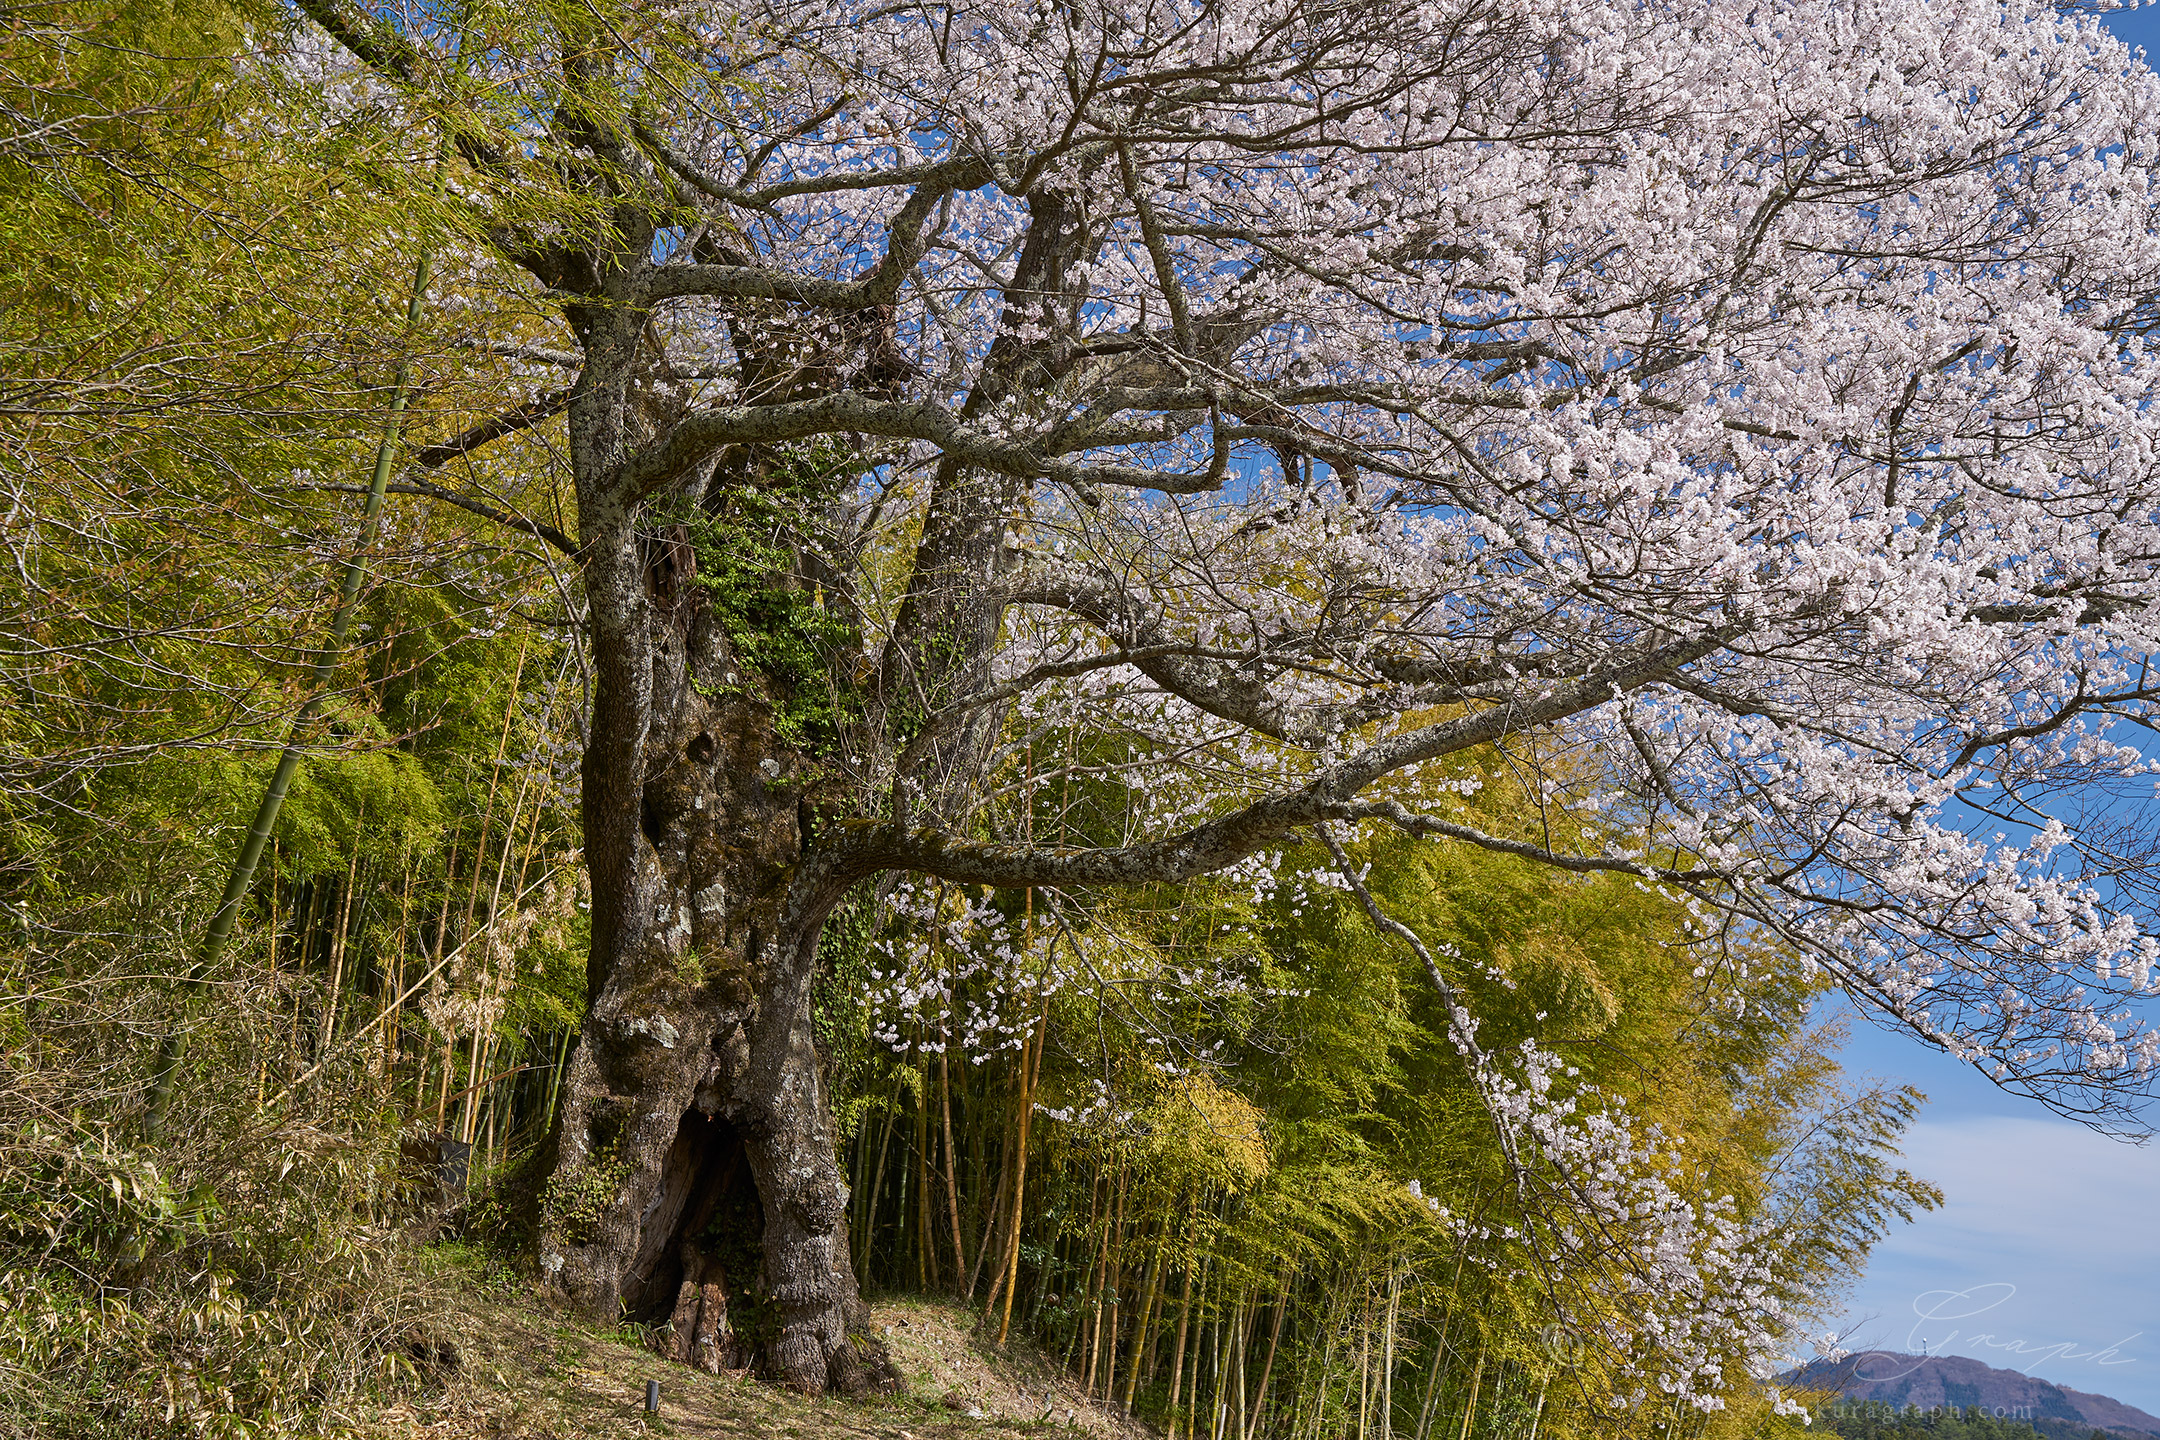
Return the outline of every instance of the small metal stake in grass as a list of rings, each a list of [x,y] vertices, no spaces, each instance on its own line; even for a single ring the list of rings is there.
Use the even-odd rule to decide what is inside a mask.
[[[652,1415],[657,1415],[660,1407],[660,1385],[658,1380],[648,1380],[645,1393],[645,1413]]]

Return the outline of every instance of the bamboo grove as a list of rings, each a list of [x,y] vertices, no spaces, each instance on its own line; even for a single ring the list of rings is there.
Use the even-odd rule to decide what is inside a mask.
[[[7,292],[0,322],[0,465],[5,468],[0,740],[0,1434],[261,1433],[330,1428],[355,1396],[428,1380],[405,1338],[426,1331],[435,1253],[481,1253],[496,1273],[529,1276],[533,1158],[546,1148],[587,991],[576,767],[590,684],[578,603],[543,529],[570,528],[554,401],[483,437],[497,383],[549,366],[535,304],[447,218],[439,155],[306,81],[308,55],[247,49],[284,22],[275,7],[0,5]],[[1616,1355],[1579,1322],[1625,1270],[1624,1254],[1544,1247],[1556,1216],[1514,1174],[1418,959],[1328,878],[1332,858],[1311,846],[1266,872],[1112,895],[868,887],[826,930],[815,1017],[840,1125],[853,1265],[867,1290],[942,1295],[973,1308],[987,1343],[1043,1348],[1101,1402],[1194,1440],[1783,1434],[1759,1387],[1707,1415],[1650,1399],[1615,1409]],[[1937,1198],[1895,1162],[1918,1095],[1849,1084],[1803,966],[1754,933],[1702,925],[1680,901],[1624,876],[1567,876],[1494,854],[1400,840],[1350,856],[1387,908],[1437,945],[1495,1051],[1536,1035],[1601,1094],[1673,1139],[1673,1183],[1732,1203],[1785,1284],[1794,1341],[1887,1227]],[[241,838],[286,750],[300,757],[215,965],[193,970]],[[1081,780],[1051,809],[1005,819],[1035,835],[1116,833],[1139,796]],[[1462,808],[1503,829],[1533,803],[1496,752],[1461,767]],[[448,1230],[409,1225],[415,1143],[467,1169]],[[1013,764],[1125,742],[1010,720]],[[186,1033],[168,1121],[146,1135],[142,1097],[176,1028]],[[399,458],[381,523],[361,523],[371,463],[392,447]],[[781,507],[718,577],[807,520]],[[341,650],[325,648],[348,568],[361,575]],[[1003,935],[1018,966],[984,969],[968,945]]]
[[[1008,1040],[987,1057],[953,1046],[968,982],[957,977],[924,1018],[865,1043],[869,1017],[834,999],[826,1033],[847,1084],[856,1263],[867,1284],[954,1293],[977,1307],[985,1335],[1034,1338],[1102,1400],[1188,1436],[1437,1435],[1744,1433],[1765,1422],[1766,1398],[1741,1395],[1716,1419],[1647,1407],[1630,1422],[1614,1419],[1598,1347],[1566,1326],[1520,1235],[1532,1224],[1414,960],[1339,891],[1316,885],[1263,894],[1185,889],[1115,915],[1042,951],[1057,974],[1028,991]],[[1833,1059],[1838,1036],[1807,1032],[1811,987],[1772,953],[1752,959],[1779,977],[1773,1001],[1742,1015],[1720,1009],[1693,971],[1720,942],[1686,940],[1683,909],[1629,883],[1556,881],[1515,862],[1403,846],[1369,855],[1371,884],[1451,951],[1489,1026],[1566,1025],[1568,1059],[1632,1110],[1684,1137],[1700,1183],[1742,1195],[1791,1281],[1796,1323],[1812,1285],[1851,1267],[1885,1226],[1935,1197],[1894,1165],[1894,1140],[1917,1106],[1910,1091],[1845,1091]],[[1190,980],[1231,953],[1245,980],[1228,993],[1202,993]]]

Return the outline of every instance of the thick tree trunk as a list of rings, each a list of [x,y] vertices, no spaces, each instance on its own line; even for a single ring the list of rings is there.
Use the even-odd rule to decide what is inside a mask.
[[[540,1266],[552,1287],[598,1320],[626,1317],[664,1327],[662,1348],[706,1369],[745,1364],[802,1391],[858,1391],[884,1378],[847,1334],[860,1306],[844,1229],[847,1199],[808,1010],[820,925],[835,898],[806,878],[804,763],[774,737],[770,713],[707,611],[688,590],[685,551],[641,544],[629,526],[593,541],[586,575],[595,618],[596,713],[584,769],[586,831],[594,893],[588,1010],[564,1085],[553,1174],[540,1203]]]
[[[598,1319],[626,1316],[660,1327],[664,1347],[693,1364],[747,1362],[796,1389],[853,1391],[897,1379],[875,1343],[848,1335],[861,1307],[845,1232],[847,1198],[809,1013],[820,927],[850,877],[827,875],[813,846],[810,787],[829,771],[847,772],[862,792],[820,799],[846,815],[915,805],[949,819],[994,730],[994,715],[979,709],[911,755],[890,742],[983,678],[1001,610],[992,596],[1015,482],[940,466],[896,631],[873,672],[847,762],[823,767],[781,741],[763,681],[733,648],[694,586],[691,546],[640,536],[664,509],[621,490],[621,467],[652,417],[630,398],[646,325],[629,292],[569,312],[587,359],[568,414],[594,666],[594,709],[583,769],[583,819],[593,894],[587,1013],[565,1081],[548,1185],[539,1203],[540,1264],[552,1287]],[[772,398],[821,381],[765,316],[738,337],[745,390]],[[765,486],[771,457],[736,448],[679,483],[685,504]],[[1079,233],[1059,203],[1032,230],[1022,270],[1055,279]],[[643,264],[635,245],[581,276],[585,291],[603,298]],[[996,385],[969,403],[978,410],[1004,392]]]

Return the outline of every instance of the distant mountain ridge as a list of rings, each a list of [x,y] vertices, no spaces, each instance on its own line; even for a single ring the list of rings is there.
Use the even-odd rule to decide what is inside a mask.
[[[1863,1351],[1836,1361],[1818,1360],[1781,1377],[1781,1383],[1796,1388],[1835,1391],[1854,1401],[1886,1403],[1900,1410],[1909,1405],[1920,1409],[1980,1407],[1991,1415],[2032,1422],[2043,1433],[2061,1433],[2072,1425],[2090,1426],[2130,1440],[2160,1440],[2160,1417],[2106,1396],[2084,1392],[2018,1371],[1990,1367],[1980,1360],[1959,1356],[1927,1357],[1883,1351]]]

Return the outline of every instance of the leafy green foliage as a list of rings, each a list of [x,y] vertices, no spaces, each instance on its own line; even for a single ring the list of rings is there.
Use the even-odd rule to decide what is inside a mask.
[[[821,449],[792,456],[771,484],[734,490],[721,513],[698,512],[682,521],[696,557],[696,582],[738,665],[762,678],[761,696],[772,705],[774,733],[788,746],[813,751],[830,742],[851,711],[852,659],[861,642],[851,619],[838,607],[827,607],[821,588],[803,577],[803,551],[816,546],[815,506],[842,478],[852,474],[844,458]],[[753,694],[748,675],[707,687],[714,694]]]
[[[1193,1402],[1189,1367],[1172,1416],[1172,1351],[1180,1318],[1223,1345],[1220,1327],[1283,1314],[1279,1335],[1246,1334],[1248,1376],[1274,1354],[1271,1433],[1353,1433],[1377,1425],[1378,1390],[1393,1390],[1393,1425],[1458,1436],[1579,1436],[1783,1433],[1767,1396],[1743,1383],[1714,1418],[1613,1406],[1617,1357],[1571,1339],[1556,1361],[1556,1325],[1603,1289],[1622,1289],[1625,1255],[1582,1258],[1561,1276],[1524,1241],[1536,1223],[1421,960],[1329,877],[1333,863],[1318,845],[1285,852],[1273,886],[1209,882],[1067,899],[1063,981],[1048,1001],[1049,1042],[1033,1100],[1018,1312],[1080,1368],[1110,1366],[1144,1412],[1180,1426]],[[1533,1038],[1572,1067],[1568,1081],[1681,1142],[1698,1169],[1671,1178],[1699,1200],[1729,1193],[1772,1251],[1796,1323],[1858,1267],[1887,1226],[1934,1201],[1934,1191],[1895,1166],[1895,1140],[1916,1111],[1910,1092],[1847,1090],[1834,1059],[1838,1034],[1811,1028],[1815,986],[1792,959],[1750,937],[1704,932],[1682,903],[1626,876],[1569,874],[1468,846],[1378,836],[1352,845],[1352,859],[1383,912],[1423,937],[1493,1056]],[[870,1191],[856,1267],[874,1281],[911,1285],[952,1264],[934,1179],[942,1157],[942,1068],[932,1059],[902,1060],[838,1099],[875,1105],[856,1131],[858,1192]],[[1014,1064],[1008,1051],[953,1068],[964,1234],[997,1235],[996,1204],[1017,1141]],[[1464,823],[1503,835],[1526,819],[1495,757],[1472,757],[1451,780],[1474,778]],[[1127,799],[1079,779],[1031,826],[1116,826]],[[928,1221],[908,1210],[912,1191],[879,1175],[920,1163],[933,1180]],[[1077,768],[1120,736],[1072,736],[1066,763]],[[1113,1311],[1122,1327],[1115,1361],[1097,1351]],[[1738,966],[1748,966],[1747,1007],[1730,1003]],[[1399,1356],[1383,1388],[1381,1351]]]
[[[562,1234],[568,1244],[589,1244],[629,1168],[619,1157],[596,1157],[573,1176],[552,1176],[542,1194],[541,1209],[544,1224]]]
[[[326,1430],[372,1394],[431,1382],[407,1339],[441,1310],[442,1292],[407,1235],[400,1132],[465,1126],[495,1169],[540,1126],[548,1091],[524,1066],[527,1050],[555,1059],[583,996],[577,887],[544,883],[577,844],[553,765],[558,639],[534,645],[530,671],[500,621],[532,596],[530,563],[418,516],[360,555],[384,588],[366,598],[355,658],[340,667],[234,944],[206,980],[170,1133],[148,1146],[135,1130],[154,1042],[183,1012],[177,988],[322,640],[333,563],[355,553],[354,497],[333,488],[365,478],[401,358],[429,379],[416,431],[457,424],[476,368],[402,317],[418,249],[451,244],[458,226],[437,195],[434,158],[377,102],[294,80],[292,11],[265,4],[68,1],[9,9],[0,27],[0,356],[0,544],[0,861],[0,1435],[276,1435]]]
[[[28,1118],[66,1072],[61,1053],[96,1041],[98,1026],[61,995],[40,1007],[45,1051],[35,1059],[10,1046],[7,1083],[0,1086],[0,1435],[50,1437],[276,1436],[318,1430],[324,1417],[378,1386],[416,1380],[405,1362],[407,1337],[426,1331],[441,1303],[423,1262],[385,1221],[396,1157],[392,1132],[348,1096],[275,1117],[249,1103],[254,1076],[215,1035],[202,1037],[214,1062],[200,1086],[212,1106],[248,1119],[224,1131],[194,1123],[154,1154],[135,1147],[109,1124],[81,1116]],[[216,1028],[264,1018],[251,1003],[264,992],[249,984]]]
[[[875,1103],[872,1097],[882,1066],[870,1034],[870,1011],[866,999],[878,906],[873,886],[861,885],[830,914],[820,938],[819,963],[812,998],[812,1025],[821,1053],[825,1057],[834,1099],[836,1129],[842,1137],[850,1137]]]
[[[152,1150],[128,1138],[149,1036],[171,1023],[173,991],[321,638],[325,559],[352,553],[350,482],[381,434],[387,379],[402,355],[429,380],[415,428],[452,433],[496,404],[487,368],[399,317],[417,246],[458,254],[457,227],[406,124],[365,102],[339,111],[238,49],[277,53],[290,15],[274,6],[70,3],[10,16],[0,44],[0,246],[12,303],[0,312],[0,440],[16,564],[0,567],[0,632],[28,638],[0,659],[0,1060],[0,1435],[278,1433],[329,1428],[355,1395],[420,1382],[403,1342],[432,1305],[425,1255],[410,1245],[397,1141],[440,1132],[474,1142],[475,1191],[487,1192],[544,1145],[587,984],[573,789],[577,655],[552,580],[524,555],[410,511],[371,563],[361,642],[330,700],[196,1034],[174,1134]],[[1397,1430],[1422,1406],[1457,1436],[1626,1434],[1577,1394],[1551,1396],[1550,1295],[1501,1235],[1520,1221],[1501,1153],[1421,967],[1339,890],[1256,896],[1220,881],[1087,902],[1064,944],[1090,980],[1033,999],[1042,1048],[932,1058],[874,1047],[864,997],[878,912],[866,888],[827,925],[813,1015],[857,1181],[858,1270],[876,1280],[991,1289],[1024,1147],[1016,1322],[1168,1413],[1172,1325],[1192,1340],[1180,1403],[1190,1416],[1204,1331],[1213,1395],[1226,1383],[1227,1326],[1276,1317],[1273,1421],[1304,1434],[1368,1424],[1380,1349],[1399,1348]],[[1578,879],[1464,847],[1372,841],[1357,850],[1384,907],[1438,946],[1495,1051],[1532,1036],[1706,1158],[1702,1181],[1776,1224],[1786,1271],[1809,1284],[1856,1267],[1883,1227],[1931,1198],[1890,1156],[1915,1097],[1841,1093],[1829,1036],[1807,1032],[1808,982],[1774,952],[1699,934],[1673,900],[1616,877]],[[780,741],[814,756],[854,719],[862,639],[854,613],[820,588],[821,512],[858,457],[811,447],[764,454],[718,510],[655,517],[688,541],[698,589],[738,668],[713,689],[764,708]],[[985,820],[1100,839],[1121,833],[1132,798],[1079,763],[1060,814]],[[563,481],[543,437],[491,451],[486,486],[547,514]],[[606,1158],[540,1195],[541,1211],[571,1240],[592,1234],[624,1171]],[[757,1233],[745,1208],[706,1237],[731,1276],[757,1273]],[[533,187],[501,224],[604,226]],[[1496,834],[1528,822],[1492,783],[1469,805]],[[744,1283],[733,1320],[753,1340],[771,1324],[768,1298]],[[1753,964],[1747,1011],[1726,1005],[1717,966]],[[525,96],[461,95],[471,114],[518,118]],[[481,6],[472,33],[511,45],[513,12]],[[1762,1418],[1757,1396],[1734,1395],[1731,1433]],[[1077,762],[1125,737],[1064,736]],[[469,255],[459,306],[491,282]],[[933,635],[919,656],[930,671],[956,657]],[[1021,930],[1029,900],[994,897]]]

